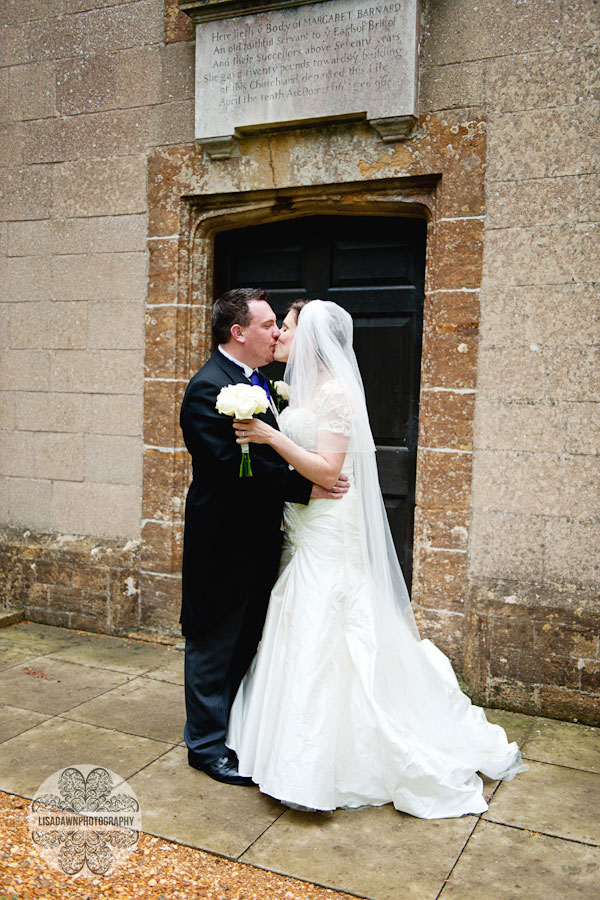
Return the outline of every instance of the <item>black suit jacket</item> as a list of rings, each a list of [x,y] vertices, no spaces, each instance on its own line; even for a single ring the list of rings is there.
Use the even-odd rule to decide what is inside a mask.
[[[294,470],[268,445],[250,444],[253,477],[239,477],[241,449],[236,440],[231,417],[218,413],[215,408],[216,398],[222,387],[235,383],[249,383],[243,371],[217,350],[201,370],[196,373],[188,384],[181,407],[180,422],[186,446],[192,457],[193,478],[186,500],[183,562],[181,623],[183,634],[191,638],[199,636],[207,625],[227,615],[235,605],[251,603],[256,605],[258,615],[264,616],[269,595],[277,575],[281,551],[282,534],[280,527],[284,501],[308,503],[312,487],[310,482]],[[270,409],[257,417],[277,428],[274,416]]]

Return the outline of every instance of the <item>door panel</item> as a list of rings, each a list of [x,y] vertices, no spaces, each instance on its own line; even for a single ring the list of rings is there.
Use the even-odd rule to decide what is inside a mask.
[[[396,217],[312,216],[225,232],[217,236],[215,244],[215,276],[216,296],[233,287],[258,286],[267,289],[274,310],[281,319],[292,300],[317,297],[338,303],[352,314],[355,328],[354,345],[364,383],[371,424],[378,451],[378,468],[384,499],[399,558],[410,589],[412,570],[412,545],[425,256],[425,220]],[[266,369],[271,377],[282,378],[283,366],[274,364]]]

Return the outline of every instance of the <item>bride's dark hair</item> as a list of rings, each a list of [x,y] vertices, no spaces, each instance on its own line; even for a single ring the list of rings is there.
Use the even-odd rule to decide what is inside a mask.
[[[297,322],[301,311],[310,301],[310,299],[299,299],[292,302],[288,308],[288,312],[292,311],[295,313],[296,321]]]

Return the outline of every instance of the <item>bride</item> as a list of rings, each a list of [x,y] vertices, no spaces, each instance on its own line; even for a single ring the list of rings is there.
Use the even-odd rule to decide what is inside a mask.
[[[287,804],[320,811],[392,803],[399,810],[424,818],[453,817],[487,810],[480,773],[492,778],[509,780],[526,769],[516,743],[509,743],[502,727],[488,723],[483,712],[462,693],[447,657],[427,639],[420,639],[390,532],[378,481],[373,438],[369,424],[362,382],[352,345],[352,317],[335,303],[317,300],[293,304],[283,324],[275,359],[288,362],[286,377],[291,389],[289,405],[279,417],[280,432],[258,419],[234,422],[238,442],[269,443],[289,464],[314,483],[333,487],[341,471],[350,481],[350,489],[343,499],[286,505],[284,513],[285,541],[279,577],[272,591],[261,643],[233,703],[226,742],[238,754],[240,774],[250,776],[263,792]]]

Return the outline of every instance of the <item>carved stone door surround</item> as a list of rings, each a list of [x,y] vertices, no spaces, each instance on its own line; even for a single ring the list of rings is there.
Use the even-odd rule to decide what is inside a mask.
[[[442,116],[422,116],[411,139],[392,145],[381,142],[366,125],[333,126],[244,138],[240,158],[218,161],[208,159],[196,144],[156,149],[148,160],[149,278],[146,318],[142,559],[140,577],[142,629],[178,633],[184,500],[190,478],[190,466],[178,423],[180,404],[187,381],[211,353],[210,318],[213,299],[213,236],[222,230],[307,215],[420,215],[427,219],[427,246],[415,524],[414,607],[424,636],[431,636],[461,669],[467,621],[467,558],[471,485],[472,429],[476,387],[477,342],[482,259],[486,133],[484,118],[475,112],[453,111]]]

